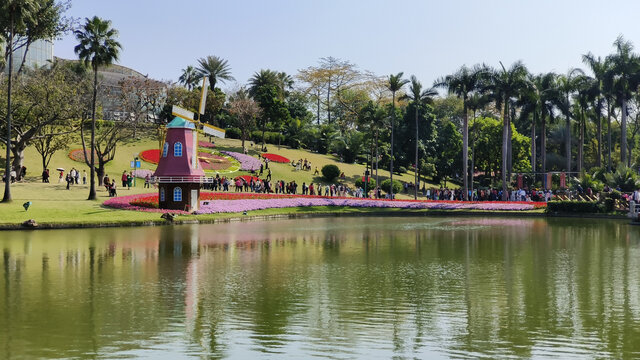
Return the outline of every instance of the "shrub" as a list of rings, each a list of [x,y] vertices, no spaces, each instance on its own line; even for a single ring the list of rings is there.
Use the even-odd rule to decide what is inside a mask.
[[[393,182],[393,193],[396,194],[401,192],[403,188],[402,184],[399,181],[395,180]],[[386,179],[380,184],[381,189],[387,193],[390,193],[390,179]]]
[[[375,179],[369,177],[369,180],[367,186],[367,190],[371,190],[371,189],[375,188],[376,184]],[[363,178],[360,178],[355,181],[355,186],[364,189],[365,182]]]
[[[398,174],[402,174],[407,173],[407,168],[403,166],[399,166],[394,169],[395,170],[394,172]]]
[[[547,203],[547,212],[551,213],[555,212],[570,213],[597,213],[605,211],[605,206],[597,202],[579,201],[551,201]]]
[[[615,208],[615,204],[616,200],[611,198],[605,198],[604,201],[604,210],[607,212],[612,212]]]
[[[609,192],[608,197],[609,198],[616,200],[620,200],[622,196],[621,197],[621,192],[617,190],[611,190],[613,191]]]
[[[615,172],[606,175],[607,184],[614,189],[619,187],[622,191],[629,192],[634,191],[639,184],[638,177],[633,169],[624,166],[620,166]]]
[[[225,134],[226,137],[234,139],[241,139],[241,130],[238,128],[233,127],[231,128],[227,128]],[[247,136],[248,138],[251,136]],[[250,139],[245,139],[248,140]]]
[[[328,180],[329,181],[331,181],[336,178],[340,175],[340,170],[337,165],[332,164],[328,164],[323,166],[321,170],[324,178]]]

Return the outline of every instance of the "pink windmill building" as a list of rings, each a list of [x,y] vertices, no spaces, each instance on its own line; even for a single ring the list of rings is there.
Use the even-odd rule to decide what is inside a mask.
[[[179,117],[175,117],[166,127],[167,131],[166,136],[158,166],[154,174],[154,179],[159,185],[159,207],[163,209],[171,209],[191,211],[198,211],[199,203],[200,184],[206,181],[205,174],[199,162],[197,155],[198,140],[195,124]]]

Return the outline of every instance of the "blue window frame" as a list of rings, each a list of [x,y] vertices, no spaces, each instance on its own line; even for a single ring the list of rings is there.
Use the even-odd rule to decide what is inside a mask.
[[[173,201],[176,202],[182,201],[182,189],[179,187],[175,187],[173,191]]]
[[[165,201],[165,190],[164,188],[160,188],[160,201],[163,202]]]
[[[178,142],[177,141],[174,145],[174,157],[181,157],[183,152],[183,150],[182,143]]]
[[[162,157],[167,157],[169,145],[168,142],[165,142],[163,148]]]

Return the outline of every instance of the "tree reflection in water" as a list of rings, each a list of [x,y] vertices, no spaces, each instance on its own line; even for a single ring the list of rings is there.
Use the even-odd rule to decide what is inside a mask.
[[[425,357],[432,355],[464,357],[543,357],[556,356],[633,358],[640,356],[639,330],[640,310],[639,286],[640,230],[623,222],[556,219],[480,218],[346,218],[339,218],[124,229],[94,229],[3,233],[0,246],[3,250],[2,283],[0,287],[0,358],[27,357],[152,357],[166,354],[223,357],[252,357],[268,354],[278,357],[334,356],[339,357]]]

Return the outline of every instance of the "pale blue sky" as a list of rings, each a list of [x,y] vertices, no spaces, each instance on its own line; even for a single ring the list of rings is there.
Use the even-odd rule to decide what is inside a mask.
[[[415,0],[381,1],[324,0],[320,1],[290,0],[219,1],[215,0],[127,0],[74,0],[69,15],[83,18],[96,15],[110,20],[120,33],[119,39],[123,47],[119,63],[156,78],[176,80],[187,65],[195,65],[197,58],[215,54],[228,60],[235,78],[242,85],[256,71],[267,68],[295,75],[298,69],[317,64],[319,58],[329,56],[351,61],[361,68],[385,75],[402,71],[408,76],[414,74],[426,85],[466,64],[485,63],[497,67],[500,60],[506,65],[522,59],[532,72],[554,71],[565,72],[569,67],[582,66],[581,55],[589,51],[604,56],[613,51],[612,43],[620,33],[640,48],[640,27],[637,19],[640,14],[640,1],[550,0],[421,1]],[[55,56],[74,58],[75,38],[69,35],[56,43]]]

